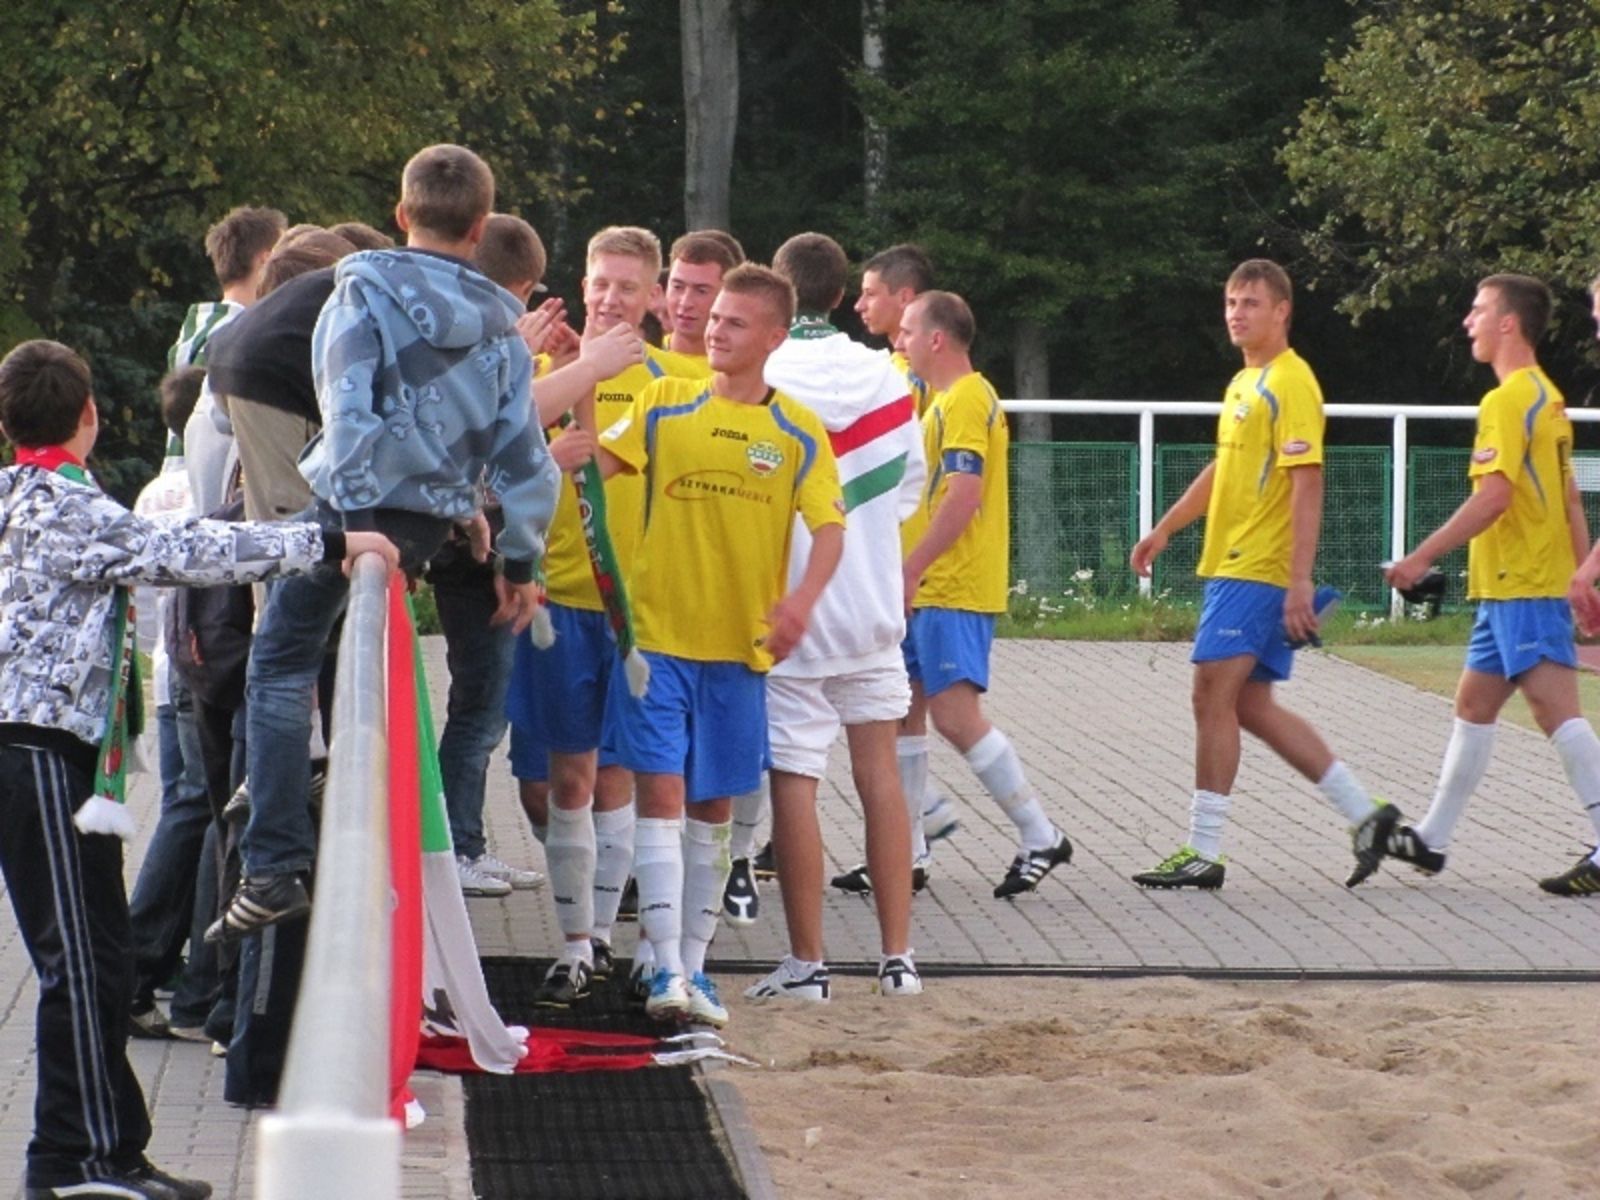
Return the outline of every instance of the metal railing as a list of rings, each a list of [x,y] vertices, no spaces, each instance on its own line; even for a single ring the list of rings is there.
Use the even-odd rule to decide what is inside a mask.
[[[1155,420],[1161,416],[1218,416],[1223,408],[1220,402],[1097,400],[1006,400],[1002,407],[1012,414],[1093,415],[1135,417],[1138,421],[1138,536],[1143,538],[1155,524]],[[1443,406],[1335,403],[1324,406],[1327,417],[1338,419],[1387,420],[1391,426],[1392,464],[1389,544],[1391,559],[1403,558],[1407,552],[1409,420],[1416,419],[1431,420],[1474,420],[1478,411],[1476,406]],[[1567,416],[1575,422],[1600,423],[1600,410],[1567,408]],[[1139,579],[1140,592],[1149,595],[1153,583],[1150,578]],[[1403,611],[1403,602],[1396,593],[1392,601],[1395,616]]]
[[[355,562],[338,661],[328,779],[323,803],[317,883],[302,983],[276,1112],[263,1117],[258,1128],[255,1183],[259,1200],[399,1200],[401,1127],[388,1113],[391,911],[387,785],[386,661],[387,571],[377,554],[362,554]]]

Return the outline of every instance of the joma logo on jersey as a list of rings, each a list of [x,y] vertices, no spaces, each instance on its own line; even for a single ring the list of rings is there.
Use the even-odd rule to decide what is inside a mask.
[[[757,477],[767,477],[784,464],[784,457],[781,451],[775,444],[764,440],[751,444],[747,449],[746,454],[750,469]]]
[[[629,392],[619,391],[615,392],[598,392],[595,399],[600,403],[622,403],[631,404],[633,397]]]
[[[724,438],[744,442],[750,441],[748,435],[741,431],[727,428],[714,427],[710,436],[714,438]]]

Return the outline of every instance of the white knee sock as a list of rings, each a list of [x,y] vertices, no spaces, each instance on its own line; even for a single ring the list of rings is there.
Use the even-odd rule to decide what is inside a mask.
[[[681,939],[683,930],[682,907],[685,873],[681,819],[639,818],[636,823],[634,872],[639,888],[639,921],[642,934],[650,942],[658,969],[682,975]]]
[[[594,812],[593,820],[596,842],[596,862],[594,874],[594,913],[592,937],[610,943],[623,891],[633,869],[635,821],[635,809],[631,803],[615,810]]]
[[[929,758],[928,739],[926,735],[900,736],[897,740],[897,757],[900,777],[911,828],[912,858],[914,863],[927,858],[928,849],[922,823],[923,803],[928,784]]]
[[[1580,717],[1570,719],[1559,727],[1550,738],[1560,756],[1570,783],[1593,825],[1597,839],[1600,839],[1600,740],[1587,720]]]
[[[1434,797],[1426,815],[1414,828],[1421,839],[1431,849],[1442,850],[1447,847],[1467,804],[1486,772],[1492,752],[1496,729],[1496,724],[1475,724],[1456,717],[1451,737],[1446,749]]]
[[[567,810],[552,804],[549,811],[548,835],[545,846],[551,893],[559,927],[569,941],[581,935],[586,944],[592,930],[594,915],[593,891],[596,856],[596,841],[590,803],[578,809]]]
[[[770,806],[770,790],[769,777],[763,772],[760,786],[754,791],[735,797],[732,802],[732,833],[730,847],[731,859],[749,858],[753,855],[758,830]]]
[[[729,849],[732,831],[729,824],[711,824],[690,818],[685,821],[682,955],[684,972],[691,977],[703,970],[707,950],[715,935],[731,865]]]
[[[1357,825],[1373,812],[1376,806],[1354,774],[1340,760],[1335,760],[1317,784],[1324,797],[1340,812],[1349,824]]]
[[[1047,849],[1055,844],[1059,833],[1045,814],[1026,779],[1021,762],[1012,744],[996,726],[992,728],[964,754],[965,759],[984,786],[1017,828],[1022,848],[1026,850]]]
[[[1207,860],[1216,861],[1221,857],[1221,841],[1231,797],[1227,795],[1197,789],[1193,794],[1191,802],[1190,834],[1188,844]]]

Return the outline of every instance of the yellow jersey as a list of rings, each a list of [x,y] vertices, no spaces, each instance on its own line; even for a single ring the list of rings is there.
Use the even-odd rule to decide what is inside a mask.
[[[693,377],[709,377],[713,372],[706,354],[695,354],[673,348],[674,335],[668,334],[665,340],[666,351],[692,369]]]
[[[1264,367],[1246,367],[1237,373],[1228,387],[1218,423],[1216,467],[1209,501],[1203,547],[1197,572],[1200,576],[1248,580],[1288,587],[1293,546],[1290,470],[1323,464],[1325,420],[1321,390],[1308,364],[1290,348],[1285,350]]]
[[[916,403],[916,410],[919,417],[925,413],[935,394],[930,384],[911,370],[908,360],[902,353],[896,351],[891,354],[891,362],[906,378],[910,392]]]
[[[709,381],[663,378],[646,387],[624,416],[602,434],[600,443],[637,476],[643,493],[642,520],[629,586],[639,647],[689,660],[743,663],[761,673],[774,663],[764,645],[765,619],[785,591],[794,518],[797,513],[811,530],[844,522],[844,508],[834,455],[824,426],[811,410],[774,390],[764,404],[745,404],[712,394]]]
[[[1511,506],[1488,528],[1469,543],[1468,598],[1490,600],[1564,597],[1576,566],[1567,509],[1567,495],[1572,476],[1573,427],[1566,414],[1562,395],[1539,367],[1516,370],[1484,397],[1479,407],[1474,448],[1468,473],[1476,493],[1485,475],[1502,473],[1513,488]]]
[[[564,474],[548,534],[544,570],[549,600],[570,607],[601,612],[603,608],[583,534],[572,475]],[[709,370],[701,371],[694,359],[646,346],[646,359],[596,386],[597,429],[604,430],[628,411],[636,397],[654,380],[665,377],[709,378]],[[605,483],[608,529],[623,580],[628,579],[640,520],[643,488],[637,476],[617,475]]]
[[[1008,424],[993,386],[980,374],[973,371],[942,392],[935,392],[922,421],[929,477],[920,519],[923,532],[947,494],[952,473],[980,474],[983,484],[979,509],[958,539],[927,569],[913,600],[914,608],[944,608],[987,613],[1005,612],[1009,585],[1009,543]]]

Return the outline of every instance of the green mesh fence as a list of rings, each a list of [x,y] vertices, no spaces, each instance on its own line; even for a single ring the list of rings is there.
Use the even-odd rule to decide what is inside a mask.
[[[1127,555],[1137,537],[1137,445],[1130,443],[1017,443],[1012,445],[1012,585],[1034,594],[1087,593],[1107,598],[1135,594],[1138,583],[1127,565]],[[1378,566],[1387,556],[1390,521],[1390,450],[1386,447],[1334,447],[1327,450],[1324,519],[1318,561],[1317,579],[1341,588],[1349,605],[1379,610],[1389,602]],[[1199,521],[1176,536],[1157,563],[1153,581],[1155,594],[1174,601],[1197,600],[1202,586],[1195,573],[1204,525]],[[1154,511],[1158,515],[1173,503],[1215,453],[1211,444],[1164,444],[1156,447]]]
[[[1012,586],[1033,594],[1060,594],[1068,589],[1108,597],[1137,593],[1137,583],[1126,563],[1137,536],[1137,444],[1128,443],[1013,443],[1010,451]]]

